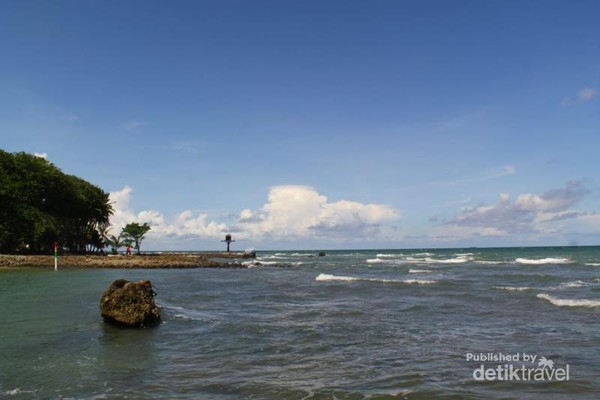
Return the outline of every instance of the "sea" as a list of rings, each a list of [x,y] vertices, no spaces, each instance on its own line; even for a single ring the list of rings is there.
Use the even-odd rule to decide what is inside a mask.
[[[318,251],[257,251],[258,258],[245,269],[57,269],[52,267],[0,269],[0,399],[540,399],[600,399],[600,247],[542,247],[538,248],[493,248],[325,251],[326,256],[318,256]],[[150,279],[158,296],[154,297],[161,311],[162,323],[153,329],[125,330],[104,324],[99,315],[100,296],[116,278],[131,280]]]

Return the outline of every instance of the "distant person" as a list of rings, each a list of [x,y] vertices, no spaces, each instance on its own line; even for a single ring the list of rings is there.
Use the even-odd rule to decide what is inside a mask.
[[[126,255],[131,255],[131,247],[132,246],[128,245],[126,247]]]

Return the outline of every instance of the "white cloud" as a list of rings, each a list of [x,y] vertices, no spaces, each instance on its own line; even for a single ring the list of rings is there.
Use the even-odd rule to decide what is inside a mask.
[[[243,209],[235,218],[235,226],[229,226],[223,222],[211,221],[207,213],[195,213],[189,210],[183,211],[169,219],[161,212],[154,210],[134,211],[130,205],[132,189],[128,185],[121,190],[109,193],[115,212],[111,219],[112,233],[118,233],[124,225],[130,222],[148,223],[152,228],[148,236],[156,238],[193,237],[217,239],[230,229],[238,238],[247,239],[257,242],[266,239],[322,238],[335,239],[375,239],[380,235],[384,224],[399,219],[399,212],[389,206],[378,204],[367,204],[345,200],[330,202],[313,188],[305,186],[279,186],[271,188],[267,202],[258,210]]]
[[[40,158],[46,159],[47,161],[48,157],[47,153],[43,152],[45,153],[34,153],[34,156]]]
[[[133,189],[126,185],[123,189],[110,193],[110,199],[113,205],[114,213],[111,219],[111,228],[112,234],[118,234],[125,225],[131,222],[148,223],[152,229],[147,236],[156,238],[165,237],[182,236],[217,237],[226,231],[227,227],[225,223],[207,222],[208,214],[201,214],[195,215],[192,211],[186,210],[176,215],[172,220],[168,220],[163,213],[155,210],[144,210],[136,213],[130,206],[131,196]]]
[[[562,220],[576,218],[587,213],[584,213],[570,209],[589,192],[580,181],[569,181],[564,188],[550,190],[540,194],[523,193],[518,196],[513,202],[507,193],[500,194],[498,202],[492,205],[482,205],[463,209],[462,213],[447,221],[437,230],[444,232],[450,228],[467,227],[473,232],[482,235],[507,235],[526,232],[544,232],[549,230],[549,224]]]
[[[267,202],[260,210],[254,211],[247,209],[240,213],[237,229],[245,236],[257,237],[288,238],[298,238],[323,237],[332,239],[355,238],[375,238],[379,233],[379,228],[384,224],[398,219],[400,216],[398,211],[386,205],[378,204],[365,204],[353,201],[343,200],[335,202],[329,202],[325,196],[317,192],[314,188],[306,186],[277,186],[270,189]]]

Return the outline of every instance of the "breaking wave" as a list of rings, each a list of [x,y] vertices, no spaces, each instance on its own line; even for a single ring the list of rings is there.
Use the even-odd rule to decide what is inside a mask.
[[[343,281],[348,282],[365,281],[369,282],[392,283],[401,283],[414,285],[415,284],[419,284],[423,285],[436,283],[439,281],[429,280],[423,280],[413,279],[399,280],[393,279],[373,278],[359,277],[341,276],[321,273],[314,279],[317,281]]]
[[[525,286],[521,287],[501,286],[494,286],[493,288],[498,290],[515,291],[523,291],[532,290],[535,288]]]
[[[560,287],[575,288],[581,287],[590,286],[590,283],[587,283],[580,280],[576,280],[578,281],[568,282],[560,284]]]
[[[548,301],[554,305],[558,306],[577,307],[600,307],[600,300],[580,299],[562,299],[542,293],[537,295],[537,298],[543,299]]]
[[[518,258],[514,261],[519,264],[533,265],[556,264],[565,264],[572,263],[572,260],[562,257],[552,258],[554,257],[548,257],[550,258],[534,259],[522,258]]]

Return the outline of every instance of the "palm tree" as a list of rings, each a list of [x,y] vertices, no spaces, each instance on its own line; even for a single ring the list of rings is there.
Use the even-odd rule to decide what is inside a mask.
[[[113,254],[117,254],[118,252],[119,247],[123,246],[125,243],[121,240],[121,235],[117,236],[111,235],[107,238],[107,244],[111,246],[111,251]]]

